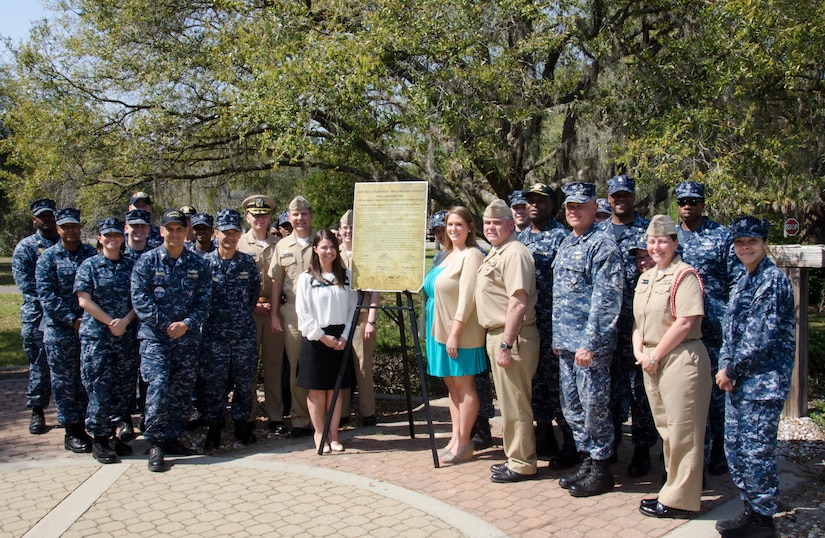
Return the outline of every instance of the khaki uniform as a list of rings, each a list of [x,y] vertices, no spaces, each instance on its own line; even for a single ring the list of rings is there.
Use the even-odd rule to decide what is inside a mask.
[[[655,375],[644,373],[645,387],[656,427],[662,439],[667,481],[659,491],[659,502],[669,507],[693,511],[699,511],[702,486],[704,439],[711,389],[710,361],[705,347],[701,340],[701,322],[697,320],[684,341],[666,356],[658,357],[659,369]],[[642,339],[645,353],[651,353],[673,323],[670,304],[671,289],[677,275],[689,266],[677,255],[666,270],[659,274],[656,267],[642,274],[636,287],[633,308],[636,326]],[[704,316],[703,296],[699,280],[692,274],[688,274],[678,286],[675,301],[676,317]]]
[[[503,435],[504,449],[509,469],[520,474],[531,475],[537,473],[537,461],[531,400],[532,394],[532,380],[538,366],[539,350],[539,335],[535,322],[535,311],[536,297],[534,259],[529,250],[512,236],[487,256],[478,271],[475,295],[476,307],[479,323],[487,329],[486,348],[489,357],[504,424]],[[505,319],[510,297],[519,290],[527,292],[527,308],[524,315],[524,322],[511,351],[512,363],[508,368],[499,367],[496,362],[505,326]]]
[[[283,417],[282,372],[284,348],[284,341],[283,334],[273,333],[271,329],[271,319],[270,315],[252,314],[256,328],[256,342],[264,377],[265,411],[269,421],[281,421]],[[238,250],[253,256],[260,272],[261,282],[258,304],[271,304],[281,299],[271,297],[271,280],[268,275],[268,270],[279,238],[268,234],[264,243],[258,243],[251,230],[241,237],[238,243]],[[257,382],[253,382],[252,386],[253,396],[253,406],[251,420],[255,420],[257,413]]]
[[[362,418],[375,416],[375,402],[373,368],[373,360],[376,338],[364,339],[364,332],[367,325],[369,310],[364,309],[360,312],[353,338],[352,347],[354,371],[358,388],[358,412]],[[343,402],[342,417],[348,417],[350,413],[350,389],[342,389]],[[351,269],[351,262],[350,255],[342,248],[340,252],[341,260],[345,268]],[[364,300],[364,304],[368,304],[370,297],[368,292]]]
[[[312,239],[317,231],[311,230],[305,246],[301,245],[294,233],[278,242],[268,270],[269,279],[283,282],[283,293],[286,299],[285,303],[280,305],[279,315],[283,329],[284,344],[290,365],[291,407],[292,427],[312,429],[307,408],[307,390],[297,385],[295,379],[301,344],[301,336],[298,326],[298,320],[295,308],[295,284],[299,275],[308,269],[312,252]]]

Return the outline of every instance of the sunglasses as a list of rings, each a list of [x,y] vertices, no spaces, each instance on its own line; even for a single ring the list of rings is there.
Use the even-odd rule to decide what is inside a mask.
[[[692,207],[704,202],[701,198],[683,198],[677,200],[677,205],[681,207],[688,206]]]

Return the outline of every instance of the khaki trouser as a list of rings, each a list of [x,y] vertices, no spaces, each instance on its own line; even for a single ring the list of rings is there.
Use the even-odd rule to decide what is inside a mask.
[[[355,375],[358,388],[358,406],[359,416],[363,417],[375,416],[375,402],[373,372],[373,355],[376,341],[375,337],[368,340],[364,339],[364,332],[367,325],[368,310],[363,310],[360,314],[353,338],[352,347],[352,357]],[[344,389],[341,394],[343,401],[342,417],[348,417],[350,413],[350,389]]]
[[[264,392],[264,409],[269,421],[283,421],[282,373],[284,349],[284,337],[282,333],[273,333],[271,329],[271,317],[267,315],[252,314],[256,329],[256,341],[260,359],[260,365],[263,370]],[[258,401],[257,396],[257,377],[252,384],[253,406],[251,420],[255,420],[257,416]]]
[[[703,467],[704,438],[711,391],[710,362],[705,348],[700,340],[693,340],[679,345],[669,354],[659,359],[659,371],[654,375],[644,374],[645,387],[656,427],[663,440],[664,459],[667,481],[659,491],[659,501],[666,506],[683,510],[698,511],[700,507]],[[643,352],[650,353],[654,347],[645,347]]]
[[[494,382],[503,420],[503,436],[504,452],[508,459],[507,465],[510,470],[520,474],[531,475],[537,473],[537,459],[531,399],[532,395],[532,380],[538,366],[539,350],[539,333],[534,324],[522,328],[511,352],[513,362],[508,368],[502,368],[495,363],[500,350],[501,338],[503,329],[488,330],[486,341],[486,348],[490,361]]]
[[[298,329],[298,321],[294,303],[287,303],[280,306],[280,311],[282,322],[284,343],[290,366],[291,408],[291,426],[313,430],[309,416],[307,405],[307,389],[296,385],[296,379],[297,367],[301,345],[301,335]]]

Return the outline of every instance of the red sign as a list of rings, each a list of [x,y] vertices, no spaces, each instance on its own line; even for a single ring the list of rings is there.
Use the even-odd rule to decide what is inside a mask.
[[[784,227],[784,235],[787,237],[794,237],[798,235],[800,230],[800,224],[798,220],[792,217],[785,220]]]

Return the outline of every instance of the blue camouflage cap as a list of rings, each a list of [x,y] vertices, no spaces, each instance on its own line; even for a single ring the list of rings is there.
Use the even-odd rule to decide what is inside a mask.
[[[705,199],[705,186],[704,184],[692,181],[686,181],[680,183],[674,188],[674,192],[677,198],[677,199],[688,198],[698,198]]]
[[[733,239],[744,237],[767,238],[770,228],[770,223],[764,219],[760,219],[750,216],[738,217],[731,223],[730,228],[732,233]]]
[[[72,224],[80,224],[80,211],[75,208],[61,208],[56,212],[55,216],[57,225]]]
[[[430,216],[429,221],[429,225],[430,229],[437,227],[442,227],[446,228],[446,210],[440,210],[435,212]]]
[[[597,204],[598,206],[597,213],[604,213],[602,214],[612,215],[612,209],[609,202],[606,198],[597,198]]]
[[[607,181],[608,191],[608,195],[612,195],[617,192],[624,191],[630,193],[635,193],[635,179],[624,174],[610,177]]]
[[[215,226],[220,231],[236,230],[241,232],[241,215],[236,211],[232,209],[223,209],[218,212],[215,221]]]
[[[191,218],[191,223],[193,227],[198,226],[206,226],[212,229],[213,225],[213,217],[207,213],[202,212],[194,214]]]
[[[648,251],[647,242],[647,235],[639,234],[630,241],[628,245],[628,250],[629,254],[634,255],[640,250]]]
[[[56,203],[52,200],[47,198],[44,198],[33,201],[30,205],[30,209],[33,216],[38,216],[44,212],[50,212],[54,213],[56,210]]]
[[[525,191],[521,190],[516,190],[508,195],[508,202],[510,207],[513,207],[517,205],[526,205],[527,201],[526,202]]]
[[[289,220],[289,212],[286,210],[279,212],[277,223],[279,227],[280,227],[286,224],[291,224]]]
[[[117,218],[110,217],[97,221],[98,232],[100,235],[104,235],[108,233],[117,233],[124,234],[124,222]]]
[[[562,186],[562,190],[566,197],[564,203],[567,204],[568,202],[579,203],[585,203],[595,198],[596,192],[596,188],[595,184],[576,181]]]
[[[139,224],[150,225],[150,214],[148,211],[141,209],[134,209],[126,212],[125,215],[125,223],[130,225]]]

